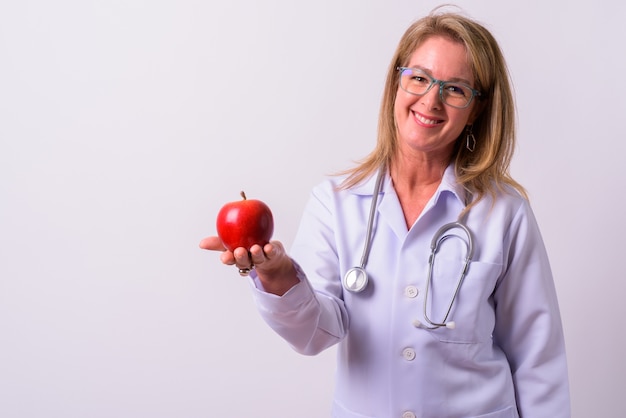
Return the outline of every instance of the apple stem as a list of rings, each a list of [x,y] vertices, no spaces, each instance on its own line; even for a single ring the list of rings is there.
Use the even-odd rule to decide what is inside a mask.
[[[243,199],[243,200],[247,200],[247,198],[244,192],[245,191],[241,191],[241,192],[240,194]]]

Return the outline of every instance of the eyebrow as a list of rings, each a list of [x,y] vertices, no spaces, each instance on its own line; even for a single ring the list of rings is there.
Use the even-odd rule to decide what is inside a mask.
[[[466,84],[469,86],[472,86],[472,83],[468,80],[463,78],[457,77],[453,77],[453,78],[446,80],[441,80],[439,81],[450,82],[458,82]],[[418,65],[408,67],[411,68],[421,70],[431,77],[435,79],[437,78],[432,75],[432,70],[429,69]]]

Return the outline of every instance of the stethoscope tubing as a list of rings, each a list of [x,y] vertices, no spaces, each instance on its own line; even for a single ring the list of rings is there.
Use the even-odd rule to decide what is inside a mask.
[[[452,309],[454,302],[457,298],[459,292],[463,281],[468,271],[470,263],[472,259],[474,250],[473,243],[473,239],[470,230],[460,222],[452,222],[442,226],[435,234],[431,242],[431,253],[429,257],[428,277],[424,296],[423,313],[424,318],[430,326],[421,325],[422,328],[435,329],[441,327],[453,328],[456,324],[448,322],[448,318]],[[435,262],[435,257],[441,243],[449,238],[458,236],[450,234],[445,235],[449,230],[459,228],[463,230],[467,236],[467,241],[459,237],[466,245],[466,255],[461,273],[454,292],[442,321],[440,322],[435,322],[431,320],[427,312],[429,290],[432,282],[432,275]]]
[[[415,320],[416,327],[427,329],[436,329],[442,327],[451,329],[455,327],[455,322],[447,321],[470,265],[474,252],[474,246],[472,234],[468,227],[460,221],[448,223],[439,228],[431,240],[428,273],[424,298],[423,309],[424,318],[429,326]],[[427,309],[429,298],[429,292],[431,285],[436,254],[441,243],[452,236],[462,240],[466,245],[466,253],[463,268],[442,322],[435,322],[430,319],[427,313]],[[342,284],[345,289],[353,293],[360,293],[368,286],[369,278],[365,269],[370,253],[379,195],[382,190],[382,182],[387,168],[383,166],[379,171],[376,181],[366,229],[366,236],[360,266],[349,269],[342,278]],[[445,234],[452,229],[461,229],[466,234],[466,239],[454,234]]]
[[[378,200],[382,187],[382,182],[385,173],[385,169],[381,168],[378,174],[375,185],[375,190],[373,196],[369,214],[367,227],[366,234],[366,239],[361,259],[360,267],[364,269],[367,263],[371,247],[371,242],[373,235],[373,226],[375,217],[375,213],[377,209],[377,204]]]
[[[360,293],[367,287],[369,280],[368,274],[365,270],[371,248],[371,243],[373,235],[374,219],[375,221],[378,199],[379,195],[382,189],[382,182],[385,172],[384,166],[379,171],[376,181],[372,201],[370,208],[366,232],[366,237],[359,267],[354,267],[348,270],[344,275],[342,279],[343,287],[347,290],[354,293]]]

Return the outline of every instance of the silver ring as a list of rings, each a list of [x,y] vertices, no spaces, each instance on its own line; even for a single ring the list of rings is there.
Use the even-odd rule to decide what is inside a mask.
[[[249,275],[250,271],[255,267],[253,263],[251,263],[250,267],[246,268],[240,268],[238,269],[240,276],[244,277]]]

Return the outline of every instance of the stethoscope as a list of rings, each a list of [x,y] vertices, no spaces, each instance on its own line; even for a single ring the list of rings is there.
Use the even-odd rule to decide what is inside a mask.
[[[434,235],[431,241],[428,274],[424,298],[423,313],[426,324],[416,320],[412,323],[417,327],[427,329],[436,329],[442,327],[450,329],[455,329],[455,321],[447,321],[469,267],[474,252],[472,235],[468,228],[459,221],[444,224]],[[430,319],[427,313],[428,297],[432,281],[433,269],[437,252],[442,242],[450,238],[456,238],[462,240],[466,246],[466,253],[463,267],[454,292],[442,321],[436,322]],[[367,288],[369,280],[365,267],[369,256],[373,234],[373,227],[376,216],[378,197],[382,189],[382,182],[385,172],[385,168],[381,168],[377,177],[368,219],[366,235],[360,266],[349,269],[343,277],[342,284],[345,289],[354,293],[359,293]],[[459,235],[448,233],[452,230],[462,230],[466,237],[465,239]]]

